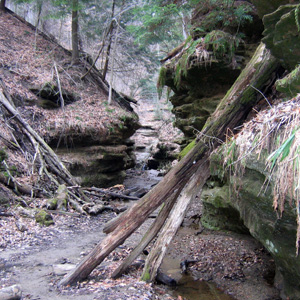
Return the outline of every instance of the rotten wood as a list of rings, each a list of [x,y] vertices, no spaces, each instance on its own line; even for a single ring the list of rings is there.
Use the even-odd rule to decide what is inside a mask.
[[[142,276],[142,280],[150,282],[155,280],[159,268],[170,243],[175,235],[185,216],[187,210],[190,204],[195,198],[199,193],[206,181],[210,175],[209,164],[208,157],[204,156],[202,159],[203,164],[200,164],[198,168],[191,178],[188,183],[182,190],[172,211],[171,212],[167,222],[163,227],[159,236],[155,243],[155,244],[147,258],[143,272]]]
[[[84,188],[85,191],[93,191],[104,194],[109,195],[116,198],[119,198],[127,200],[139,200],[140,198],[132,196],[130,196],[113,192],[99,188],[93,187],[89,188]],[[94,194],[91,195],[98,196],[100,195]]]
[[[18,194],[20,193],[23,194],[36,197],[40,197],[41,195],[40,191],[34,191],[34,189],[30,186],[25,184],[21,184],[17,181],[7,177],[1,173],[0,174],[0,182],[9,187],[12,188],[15,193]]]
[[[142,239],[139,243],[123,261],[116,270],[112,273],[111,277],[115,279],[121,276],[132,263],[138,256],[148,245],[152,240],[158,233],[166,220],[173,206],[174,202],[169,200],[173,200],[169,198],[163,205],[156,219]]]
[[[105,228],[105,232],[111,232],[79,263],[80,264],[58,283],[60,286],[77,283],[76,282],[86,278],[92,271],[97,266],[118,246],[124,242],[148,217],[151,213],[163,203],[166,199],[170,198],[170,201],[175,201],[183,189],[199,168],[203,165],[204,161],[219,144],[219,140],[225,140],[228,129],[234,132],[234,128],[241,125],[252,108],[261,98],[257,96],[251,85],[264,92],[266,84],[270,84],[269,79],[274,72],[279,68],[279,63],[273,58],[268,50],[261,44],[254,55],[233,86],[228,92],[221,102],[212,116],[207,122],[194,148],[165,176],[161,182],[157,185],[147,194]]]

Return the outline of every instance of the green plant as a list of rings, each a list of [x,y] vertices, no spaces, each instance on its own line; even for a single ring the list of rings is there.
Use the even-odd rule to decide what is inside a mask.
[[[234,54],[242,40],[236,36],[234,36],[229,33],[219,30],[213,30],[213,31],[207,34],[204,39],[205,47],[206,45],[207,50],[212,50],[214,55],[217,57],[215,58],[220,58],[226,56],[228,61],[230,62],[234,56]]]
[[[270,154],[266,161],[271,161],[271,170],[273,169],[275,165],[278,161],[282,162],[289,154],[290,152],[291,146],[295,138],[295,134],[298,129],[294,130],[293,130],[292,134],[280,145],[280,147]],[[280,160],[278,160],[279,158],[280,156]]]

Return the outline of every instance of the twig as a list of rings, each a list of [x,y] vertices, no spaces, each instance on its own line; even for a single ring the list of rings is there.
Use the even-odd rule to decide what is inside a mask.
[[[252,85],[249,86],[251,87],[262,95],[270,107],[271,109],[272,107],[272,106],[268,100],[263,93]]]
[[[61,86],[60,81],[59,74],[57,68],[56,63],[54,63],[54,67],[56,74],[58,87],[59,89],[60,100],[61,104],[61,108],[64,109],[64,98],[63,98]]]

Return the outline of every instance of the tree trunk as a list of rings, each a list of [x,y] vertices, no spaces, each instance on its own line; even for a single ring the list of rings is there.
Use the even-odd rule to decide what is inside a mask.
[[[183,188],[181,193],[178,198],[177,202],[172,211],[167,222],[164,226],[154,246],[151,250],[151,252],[146,261],[142,276],[142,279],[150,282],[155,280],[158,270],[162,262],[164,256],[170,243],[175,235],[184,218],[189,205],[195,198],[199,193],[208,178],[210,174],[208,157],[204,156],[200,165],[189,181],[187,185]]]
[[[102,80],[105,81],[108,69],[109,60],[110,56],[110,53],[112,41],[113,32],[114,24],[115,21],[114,20],[115,2],[115,0],[114,0],[112,4],[111,19],[111,21],[108,33],[109,35],[109,39],[107,48],[106,52],[106,56],[103,70],[102,75]]]
[[[6,0],[1,0],[0,5],[0,10],[5,11],[5,8]]]
[[[78,0],[72,0],[72,64],[77,64],[79,60],[79,40],[78,27],[79,29],[78,20]]]
[[[111,277],[115,279],[122,275],[122,274],[127,268],[137,257],[147,246],[158,233],[165,222],[174,204],[174,201],[166,201],[160,211],[155,221],[151,226],[138,245],[134,248],[130,254],[122,263],[112,274]]]
[[[166,175],[162,181],[140,200],[106,227],[105,231],[110,233],[105,239],[96,246],[92,252],[83,259],[79,265],[64,278],[60,281],[59,285],[65,285],[72,284],[87,277],[91,273],[93,269],[103,261],[107,255],[126,240],[147,218],[155,209],[165,201],[175,201],[188,182],[203,164],[205,160],[226,136],[228,130],[234,131],[234,128],[242,123],[251,109],[261,98],[257,96],[256,92],[251,85],[264,92],[266,85],[266,81],[271,86],[270,79],[279,66],[279,65],[265,48],[264,44],[261,44],[251,60],[232,87],[223,99],[213,115],[207,122],[194,148]],[[199,182],[200,187],[205,182]],[[189,191],[189,186],[186,191]]]

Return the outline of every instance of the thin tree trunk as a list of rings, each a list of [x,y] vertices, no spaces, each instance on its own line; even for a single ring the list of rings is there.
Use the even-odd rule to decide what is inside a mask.
[[[77,64],[79,60],[79,40],[78,27],[79,29],[78,20],[78,0],[72,0],[72,64]]]
[[[110,54],[112,41],[114,24],[115,21],[114,20],[115,4],[115,0],[114,0],[112,4],[111,21],[111,22],[108,33],[109,35],[109,39],[106,53],[106,57],[102,74],[102,80],[105,81],[108,69]]]
[[[204,128],[203,132],[194,148],[165,176],[163,180],[139,201],[115,220],[111,222],[105,230],[111,233],[101,242],[96,246],[92,252],[83,259],[79,265],[60,281],[59,285],[65,285],[72,284],[87,277],[92,271],[97,266],[104,260],[107,255],[126,240],[147,218],[155,209],[165,201],[175,201],[180,194],[182,190],[201,166],[205,160],[218,145],[220,140],[224,140],[228,130],[233,131],[235,127],[241,125],[252,108],[261,98],[256,96],[256,91],[249,85],[253,85],[264,93],[267,81],[270,87],[270,79],[280,65],[277,62],[265,48],[264,44],[261,44],[254,55],[233,86],[228,92],[221,102],[212,116],[207,122]],[[201,186],[203,182],[198,183]]]
[[[0,5],[0,10],[5,11],[5,8],[6,0],[1,0]]]

